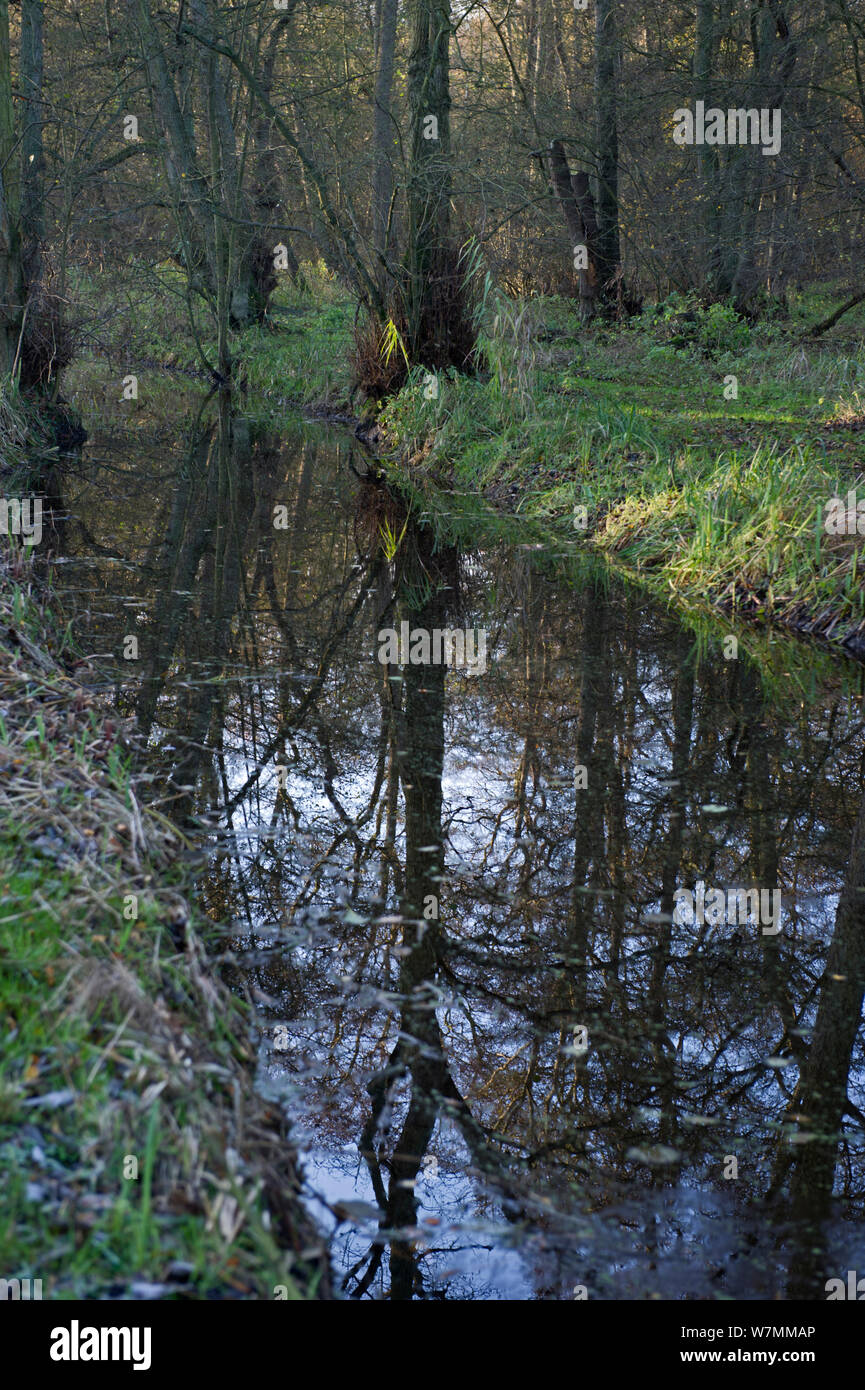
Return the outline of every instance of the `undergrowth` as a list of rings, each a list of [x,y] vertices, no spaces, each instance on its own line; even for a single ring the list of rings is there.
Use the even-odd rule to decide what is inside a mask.
[[[220,980],[215,930],[189,903],[182,835],[153,803],[143,774],[134,774],[122,727],[81,680],[88,673],[46,608],[25,555],[4,551],[0,565],[0,950],[0,1174],[0,1277],[40,1279],[43,1298],[168,1297],[320,1298],[329,1292],[326,1258],[300,1204],[298,1167],[280,1116],[254,1093],[255,1055],[248,1006]]]

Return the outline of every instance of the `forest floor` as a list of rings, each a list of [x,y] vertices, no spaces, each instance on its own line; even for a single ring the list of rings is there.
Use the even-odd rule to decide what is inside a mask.
[[[317,1298],[330,1296],[325,1252],[300,1203],[298,1169],[280,1117],[254,1091],[256,1059],[248,1006],[221,979],[216,928],[190,904],[194,868],[181,833],[155,806],[146,774],[133,774],[125,734],[99,694],[96,676],[55,623],[44,576],[35,576],[32,555],[6,551],[0,563],[0,914],[3,928],[0,981],[0,1242],[4,1255],[1,1277],[42,1280],[42,1298]]]

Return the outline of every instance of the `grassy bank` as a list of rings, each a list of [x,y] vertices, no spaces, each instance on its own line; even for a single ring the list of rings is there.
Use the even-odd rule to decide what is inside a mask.
[[[820,337],[809,331],[842,302],[844,290],[828,286],[791,300],[788,313],[750,325],[723,306],[704,307],[676,295],[623,326],[581,325],[572,301],[539,299],[522,303],[488,295],[480,341],[481,372],[474,378],[413,371],[408,385],[389,403],[368,403],[379,415],[391,475],[426,492],[471,494],[496,511],[539,523],[552,533],[578,538],[656,592],[679,603],[770,622],[865,654],[865,604],[857,535],[829,535],[824,526],[827,504],[860,485],[865,401],[865,308],[858,306]],[[132,304],[113,306],[108,337],[97,335],[67,376],[67,387],[86,420],[102,428],[176,428],[177,420],[210,385],[203,377],[182,295],[169,293],[178,272],[165,266]],[[248,330],[236,343],[246,389],[240,406],[247,414],[276,421],[288,409],[348,413],[361,402],[351,394],[353,305],[321,267],[305,266],[306,289],[278,288],[269,325]],[[138,373],[138,399],[121,400],[122,378]]]
[[[0,1215],[1,1277],[42,1279],[42,1298],[158,1297],[231,1298],[317,1298],[330,1292],[324,1254],[300,1207],[298,1168],[280,1118],[252,1089],[256,1061],[248,1009],[219,978],[212,927],[189,906],[189,868],[180,834],[149,802],[147,784],[131,771],[118,723],[87,688],[89,676],[53,620],[25,556],[4,550],[0,562],[0,912],[3,924],[0,981]]]
[[[197,344],[209,345],[213,329],[202,306],[194,304],[191,321],[180,273],[169,263],[154,268],[125,294],[80,275],[74,289],[77,312],[90,326],[82,338],[77,359],[64,374],[64,389],[92,428],[124,430],[163,428],[176,431],[178,423],[212,387]],[[270,417],[290,409],[313,408],[339,413],[350,410],[351,370],[349,359],[355,308],[344,289],[319,265],[305,264],[303,292],[286,280],[272,297],[269,321],[235,336],[233,346],[244,388],[239,407],[252,415]],[[135,376],[134,397],[127,381]]]
[[[488,371],[476,379],[440,376],[435,382],[421,370],[380,415],[395,472],[423,489],[477,494],[493,507],[545,524],[562,534],[584,538],[600,553],[627,567],[653,590],[687,604],[711,605],[861,648],[865,614],[858,537],[828,535],[823,524],[829,499],[846,494],[860,482],[865,401],[863,319],[851,313],[826,338],[808,338],[808,328],[832,301],[811,296],[783,319],[751,327],[720,305],[708,311],[676,298],[624,326],[582,328],[570,303],[552,301],[500,305],[481,342]]]

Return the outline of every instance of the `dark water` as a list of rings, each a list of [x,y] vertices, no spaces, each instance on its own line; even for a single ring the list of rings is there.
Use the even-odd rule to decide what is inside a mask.
[[[260,1010],[260,1087],[286,1104],[302,1147],[309,1203],[330,1241],[338,1282],[352,1298],[826,1298],[825,1280],[865,1268],[862,997],[865,984],[865,853],[853,839],[863,804],[863,711],[859,668],[825,665],[814,650],[776,642],[759,662],[725,656],[722,635],[702,641],[642,594],[599,582],[570,559],[474,533],[457,548],[385,489],[357,478],[368,466],[346,435],[310,425],[277,434],[225,417],[204,418],[181,440],[95,439],[65,490],[69,514],[56,581],[77,636],[123,715],[133,715],[166,779],[153,788],[206,851],[200,898],[213,922],[224,924],[225,968]],[[431,664],[381,665],[377,633],[406,620],[412,628],[486,630],[486,671],[473,673]],[[780,892],[778,920],[681,921],[676,890]],[[137,637],[138,659],[123,659],[126,638]]]

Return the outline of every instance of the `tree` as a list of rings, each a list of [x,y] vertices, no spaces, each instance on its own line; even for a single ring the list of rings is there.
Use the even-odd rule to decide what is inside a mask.
[[[41,278],[43,244],[45,236],[45,197],[44,184],[45,162],[43,144],[43,0],[22,0],[22,19],[20,73],[22,120],[21,139],[22,186],[21,207],[22,265],[24,281],[31,293]]]
[[[571,174],[561,140],[554,140],[550,145],[549,158],[552,181],[561,206],[572,242],[579,278],[581,317],[587,323],[595,314],[602,274],[599,230],[588,175],[583,171]]]
[[[707,287],[712,294],[717,287],[719,264],[718,186],[718,162],[716,148],[703,144],[699,153],[700,196],[702,209],[703,267]],[[715,45],[715,11],[714,0],[697,0],[695,34],[693,86],[695,103],[701,100],[707,110],[712,104],[711,83]]]
[[[602,291],[606,293],[618,270],[620,261],[619,208],[618,195],[618,168],[619,164],[616,67],[618,58],[618,41],[615,0],[595,0],[595,81],[597,180],[598,187],[597,204],[597,261]]]
[[[388,277],[386,264],[389,252],[393,177],[391,153],[394,142],[394,124],[391,102],[397,24],[398,0],[380,0],[378,9],[379,21],[376,37],[377,60],[374,101],[374,149],[373,206],[373,248],[379,264],[377,273],[383,288]]]
[[[250,92],[229,92],[231,65],[223,60],[219,43],[203,39],[220,33],[219,16],[209,0],[190,0],[191,31],[165,27],[152,10],[150,0],[129,0],[146,70],[152,110],[158,133],[156,145],[170,195],[180,241],[179,257],[188,274],[190,286],[204,295],[214,316],[217,364],[209,364],[215,376],[226,385],[231,379],[233,364],[228,335],[232,327],[242,328],[262,317],[275,284],[273,252],[259,232],[244,182],[246,134],[234,129],[249,113]],[[253,66],[260,55],[262,35],[260,29],[244,34]]]
[[[451,27],[449,0],[412,0],[412,44],[408,67],[408,92],[411,147],[407,193],[408,215],[407,279],[405,294],[410,359],[433,368],[468,365],[473,346],[473,335],[465,311],[462,278],[452,238],[450,213],[451,179],[449,58]]]
[[[0,0],[0,371],[8,375],[13,369],[19,353],[23,312],[23,276],[20,228],[20,187],[17,155],[18,139],[12,93],[11,58],[8,0]]]

